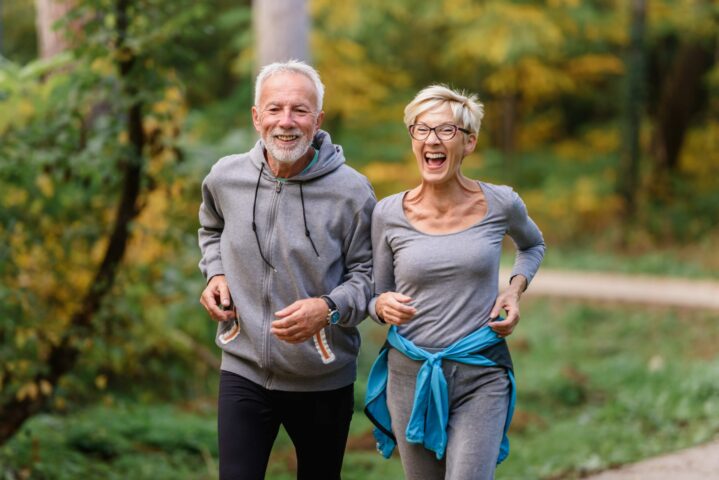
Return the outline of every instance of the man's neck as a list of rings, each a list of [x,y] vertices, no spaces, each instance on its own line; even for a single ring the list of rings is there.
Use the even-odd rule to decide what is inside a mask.
[[[274,176],[278,178],[290,178],[300,173],[312,160],[316,151],[310,147],[304,155],[294,162],[292,163],[279,162],[272,158],[269,152],[265,151],[265,155],[267,160],[268,165]]]

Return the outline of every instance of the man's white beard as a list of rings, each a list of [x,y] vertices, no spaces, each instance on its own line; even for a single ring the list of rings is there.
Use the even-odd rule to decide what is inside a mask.
[[[280,163],[287,165],[292,164],[299,160],[308,150],[312,139],[306,136],[300,131],[289,131],[275,130],[268,135],[264,140],[265,146],[267,150],[274,160]],[[282,147],[276,143],[275,135],[279,134],[286,135],[299,135],[298,143],[293,149],[287,149]]]

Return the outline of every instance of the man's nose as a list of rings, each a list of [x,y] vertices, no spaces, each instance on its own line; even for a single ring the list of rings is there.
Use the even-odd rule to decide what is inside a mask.
[[[293,113],[291,109],[287,108],[282,110],[279,121],[279,126],[293,126],[295,121]]]

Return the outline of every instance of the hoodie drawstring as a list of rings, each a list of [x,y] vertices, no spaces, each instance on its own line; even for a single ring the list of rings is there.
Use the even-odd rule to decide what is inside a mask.
[[[263,260],[273,271],[277,272],[276,268],[267,260],[262,251],[257,231],[255,219],[255,215],[257,199],[259,186],[264,168],[264,163],[262,163],[261,169],[258,177],[254,194],[253,204],[252,223],[252,227],[260,255]]]
[[[263,161],[256,184],[253,201],[252,226],[259,252],[262,259],[273,271],[277,272],[276,268],[269,262],[262,251],[256,225],[256,207],[259,187],[262,175],[265,165]],[[311,237],[311,233],[307,225],[303,189],[303,185],[300,181],[299,185],[301,201],[303,220],[305,235],[308,239],[317,257],[320,256],[318,251]]]
[[[303,187],[301,182],[299,185],[300,190],[301,200],[303,219],[305,230],[305,235],[309,240],[315,253],[319,258],[319,254],[313,241],[309,230],[307,224],[305,211],[305,207],[303,193]]]

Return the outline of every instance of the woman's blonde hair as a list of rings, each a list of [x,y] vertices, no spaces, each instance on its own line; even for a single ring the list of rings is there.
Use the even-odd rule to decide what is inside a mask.
[[[415,123],[417,117],[429,111],[449,105],[452,111],[454,119],[458,126],[466,129],[475,134],[479,132],[484,112],[484,107],[475,94],[454,90],[444,85],[438,84],[429,86],[421,90],[405,108],[404,113],[404,122],[407,127]]]

